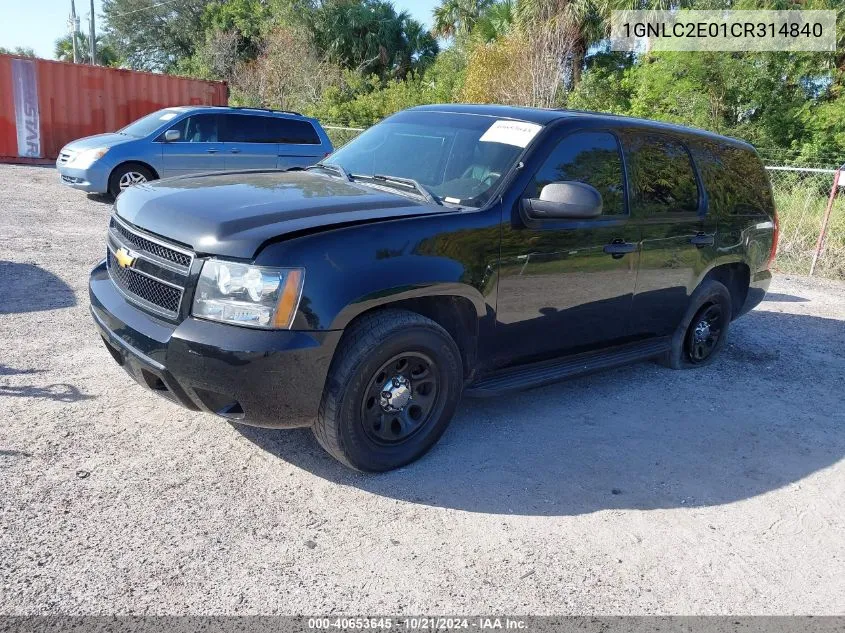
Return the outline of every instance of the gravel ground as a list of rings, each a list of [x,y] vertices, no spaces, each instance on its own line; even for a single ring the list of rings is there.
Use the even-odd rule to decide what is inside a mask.
[[[86,274],[103,253],[109,204],[62,187],[53,169],[0,165],[0,393],[7,412],[0,435],[0,614],[157,614],[470,613],[599,614],[845,614],[845,406],[845,284],[778,276],[766,302],[734,325],[729,348],[716,364],[695,372],[673,372],[648,362],[497,400],[465,400],[440,444],[418,463],[387,475],[365,476],[349,472],[324,454],[305,430],[283,432],[238,428],[212,416],[185,411],[135,385],[109,357],[88,319]]]

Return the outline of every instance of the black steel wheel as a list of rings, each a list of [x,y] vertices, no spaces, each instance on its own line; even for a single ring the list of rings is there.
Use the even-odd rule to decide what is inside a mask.
[[[389,444],[403,442],[430,423],[436,411],[439,377],[436,363],[428,356],[419,352],[407,352],[395,356],[387,361],[375,372],[362,398],[361,415],[364,430],[374,442]]]
[[[686,352],[690,362],[698,364],[706,361],[717,347],[722,333],[724,316],[722,307],[718,302],[705,306],[696,314],[687,333],[686,342]]]
[[[706,279],[696,290],[690,298],[690,304],[684,318],[673,335],[670,350],[659,360],[665,365],[674,369],[689,369],[702,367],[713,361],[725,345],[732,316],[732,307],[730,291],[721,283],[712,279]]]
[[[313,432],[320,445],[341,462],[358,470],[380,472],[400,467],[419,458],[435,444],[449,423],[459,400],[463,383],[463,372],[460,353],[456,344],[447,331],[437,323],[421,315],[403,310],[389,309],[364,316],[346,331],[332,362]]]

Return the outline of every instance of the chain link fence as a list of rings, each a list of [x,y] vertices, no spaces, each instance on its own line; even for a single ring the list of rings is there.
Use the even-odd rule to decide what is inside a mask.
[[[768,170],[780,222],[780,236],[775,267],[781,272],[809,274],[845,280],[845,188],[838,184],[834,188],[834,179],[838,174],[837,170],[781,166],[769,166]]]
[[[779,164],[767,166],[780,222],[780,237],[775,267],[780,272],[806,275],[811,274],[845,280],[845,169],[843,169],[840,183],[833,189],[833,183],[838,170],[818,167],[801,167]],[[335,148],[339,148],[359,135],[365,128],[329,124],[324,126]],[[773,157],[763,153],[765,162],[770,162]]]

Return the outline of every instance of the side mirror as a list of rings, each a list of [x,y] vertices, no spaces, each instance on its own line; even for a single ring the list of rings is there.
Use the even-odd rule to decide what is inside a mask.
[[[165,132],[164,138],[165,142],[172,142],[179,141],[181,137],[181,132],[176,129],[170,129]]]
[[[523,199],[522,204],[523,210],[528,217],[535,220],[554,219],[588,219],[597,217],[601,215],[603,206],[601,194],[589,184],[572,181],[552,182],[542,188],[539,199]]]

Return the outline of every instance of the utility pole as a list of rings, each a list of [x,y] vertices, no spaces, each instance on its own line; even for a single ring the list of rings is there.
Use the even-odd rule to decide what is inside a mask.
[[[77,33],[79,25],[79,20],[76,14],[74,0],[71,0],[71,12],[68,23],[72,41],[73,55],[73,63],[79,63],[79,56],[77,40]]]
[[[90,0],[90,21],[89,38],[90,60],[91,65],[96,65],[96,53],[95,30],[95,19],[94,0]]]

